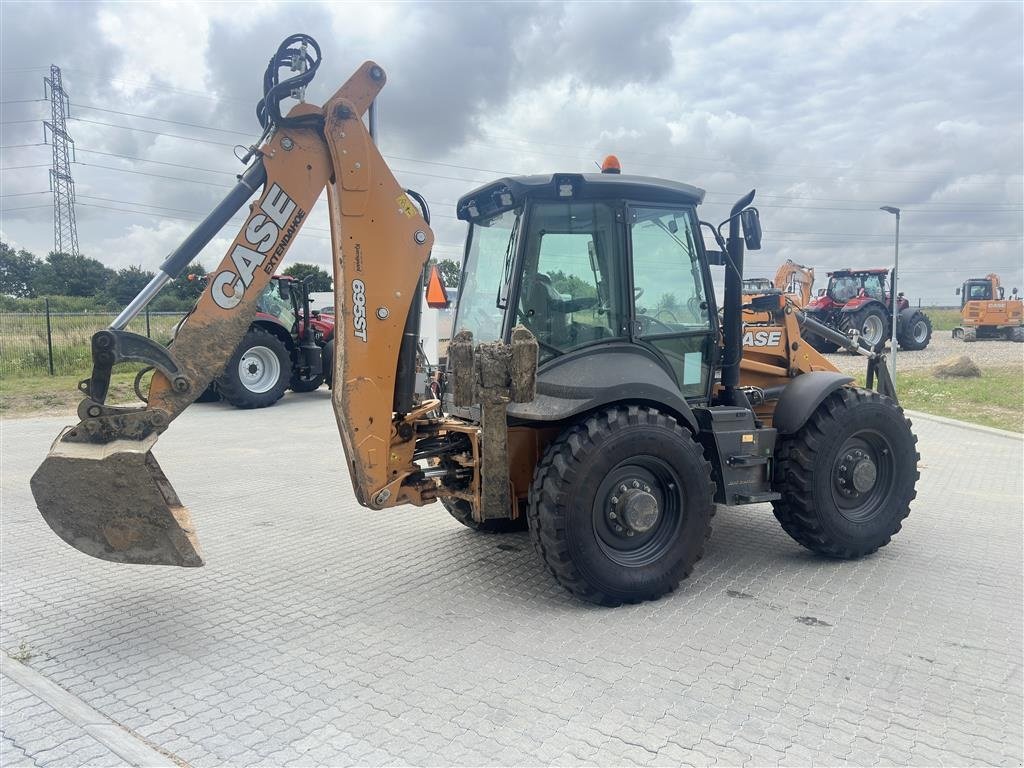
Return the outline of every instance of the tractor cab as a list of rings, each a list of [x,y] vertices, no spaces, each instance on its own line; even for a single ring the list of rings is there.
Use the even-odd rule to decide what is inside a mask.
[[[885,283],[886,279],[886,270],[869,270],[861,271],[841,270],[829,273],[829,281],[825,294],[829,298],[835,303],[844,304],[859,297],[866,297],[885,302],[887,299]]]
[[[719,327],[714,295],[696,209],[705,192],[683,183],[603,172],[599,174],[561,174],[505,178],[471,192],[458,202],[458,217],[470,224],[455,331],[470,331],[476,341],[509,341],[514,326],[526,326],[539,345],[538,391],[552,393],[551,404],[523,404],[515,409],[524,418],[564,418],[601,395],[598,390],[626,385],[618,378],[643,379],[648,386],[678,398],[710,400],[719,346]]]

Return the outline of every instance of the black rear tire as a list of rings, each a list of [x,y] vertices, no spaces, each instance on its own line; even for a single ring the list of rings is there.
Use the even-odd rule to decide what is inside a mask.
[[[1024,326],[1017,326],[1010,330],[1009,338],[1014,342],[1020,343],[1024,341]]]
[[[309,380],[305,380],[293,374],[290,381],[290,389],[295,392],[300,393],[305,393],[314,391],[320,388],[324,382],[324,375],[319,375]]]
[[[498,534],[527,531],[527,517],[522,514],[516,519],[503,518],[486,520],[482,522],[473,520],[470,503],[462,499],[452,498],[441,498],[441,503],[453,518],[468,528],[481,533]]]
[[[886,313],[881,306],[874,302],[858,310],[843,314],[839,321],[839,330],[845,335],[850,335],[850,331],[855,330],[859,333],[861,345],[877,352],[882,350],[889,336],[888,330],[889,324]]]
[[[714,492],[711,468],[693,437],[671,417],[647,406],[619,406],[598,412],[565,432],[548,447],[536,470],[530,492],[529,519],[531,537],[538,552],[558,582],[575,595],[590,602],[610,606],[656,599],[676,588],[700,558],[710,531]]]
[[[810,344],[814,349],[821,353],[833,353],[838,351],[839,347],[837,344],[812,333],[804,337],[804,340]]]
[[[932,334],[932,323],[926,314],[916,310],[899,333],[898,342],[901,349],[909,351],[916,351],[925,349],[930,342]]]
[[[264,408],[274,404],[283,396],[290,382],[291,356],[285,345],[277,336],[258,328],[252,328],[246,333],[228,362],[223,373],[216,381],[217,388],[222,397],[232,405],[242,409]],[[245,369],[244,378],[242,371],[243,365]]]
[[[798,432],[781,440],[776,452],[775,483],[783,498],[773,503],[775,515],[786,532],[801,545],[817,553],[835,558],[855,558],[867,555],[888,544],[909,513],[909,504],[916,496],[915,484],[919,477],[917,439],[901,408],[891,399],[868,390],[843,387],[827,397]]]

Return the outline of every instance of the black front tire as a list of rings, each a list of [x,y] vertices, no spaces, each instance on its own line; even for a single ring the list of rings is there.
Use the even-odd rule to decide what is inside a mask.
[[[216,381],[217,389],[223,398],[236,408],[247,409],[268,407],[277,402],[284,394],[290,382],[291,356],[285,344],[276,336],[264,330],[253,328],[246,333],[228,362],[223,373]],[[244,365],[245,375],[241,370]]]
[[[891,399],[868,390],[842,387],[824,400],[801,429],[781,440],[776,452],[775,483],[783,498],[773,503],[775,515],[786,532],[801,545],[817,553],[835,558],[855,558],[867,555],[888,544],[909,513],[909,504],[916,496],[915,485],[919,477],[917,439],[901,408]]]
[[[700,558],[710,530],[714,493],[712,470],[690,433],[671,417],[647,406],[618,406],[597,413],[564,432],[546,451],[536,470],[530,492],[529,519],[531,537],[538,552],[558,582],[576,596],[593,603],[610,606],[656,599],[676,588]]]
[[[468,528],[481,533],[498,534],[526,531],[527,527],[527,521],[526,516],[522,514],[516,519],[503,518],[486,520],[482,522],[474,520],[469,502],[462,499],[441,497],[441,503],[453,518]]]
[[[211,383],[195,400],[196,403],[205,403],[220,402],[221,397],[214,383]]]
[[[886,313],[880,305],[873,303],[858,310],[842,315],[839,321],[839,330],[845,335],[849,336],[852,330],[856,330],[859,336],[861,345],[875,352],[882,351],[889,336],[889,323]],[[869,328],[869,333],[865,335],[864,330]]]
[[[900,348],[909,351],[917,351],[925,349],[930,342],[933,328],[930,319],[925,313],[916,310],[911,316],[909,320],[901,330],[898,340]]]

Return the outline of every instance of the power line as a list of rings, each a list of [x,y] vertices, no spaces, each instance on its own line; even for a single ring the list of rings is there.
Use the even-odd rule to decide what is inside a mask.
[[[236,134],[251,136],[259,132],[255,129],[246,131],[240,130],[218,128],[213,126],[155,117],[128,112],[97,107],[88,105],[76,104],[76,109],[84,109],[132,117],[170,124],[198,128],[221,133]]]
[[[203,139],[195,137],[172,134],[140,128],[90,120],[84,118],[72,117],[71,119],[77,122],[119,129],[145,133],[153,135],[168,137],[190,141],[232,148],[238,146],[238,143],[232,144],[218,142],[208,139]]]
[[[129,84],[148,90],[160,90],[208,99],[216,102],[227,101],[247,104],[246,100],[222,96],[212,96],[207,93],[187,90],[165,85],[154,85],[147,82],[104,76],[84,70],[70,69],[92,79]],[[713,163],[716,170],[723,170],[722,163],[731,164],[730,158],[679,154],[646,152],[639,150],[627,150],[627,154],[651,157],[663,161],[667,158],[685,161],[697,160]],[[92,109],[157,121],[190,126],[212,131],[252,135],[252,132],[177,121],[83,105],[86,109]],[[770,167],[778,166],[829,169],[845,173],[858,168],[834,164],[797,163],[789,162],[763,162],[753,166]],[[498,140],[511,141],[530,146],[545,146],[581,150],[579,145],[524,139],[520,137],[489,134]],[[888,174],[914,174],[921,178],[939,179],[945,177],[932,173],[907,169],[878,169],[869,168],[860,170],[877,171]],[[512,151],[560,157],[565,156],[528,150],[518,147],[503,147]],[[504,148],[499,145],[468,142],[489,148]],[[802,179],[815,178],[834,180],[835,175],[826,177],[813,177],[801,176]],[[776,174],[761,174],[792,178],[792,175]],[[846,176],[850,178],[871,178],[866,176]],[[909,181],[889,180],[898,183],[909,183]],[[25,68],[19,71],[30,71],[38,68]],[[38,100],[15,100],[24,103]],[[743,170],[734,165],[733,170]],[[1008,176],[1016,174],[1002,174]]]
[[[185,169],[226,175],[237,176],[237,171],[218,170],[203,168],[196,166],[137,157],[114,153],[79,148],[77,151],[90,154],[94,154],[129,160],[137,162],[142,162],[163,165]]]
[[[80,122],[190,141],[218,146],[229,146],[233,148],[238,144],[228,144],[211,140],[97,121],[93,121],[82,118],[71,118]],[[519,175],[511,171],[424,160],[393,155],[385,154],[387,159],[465,170],[496,174],[500,176]],[[134,113],[115,110],[102,110],[116,114],[194,127],[207,130],[244,135],[253,135],[249,132],[223,129],[201,124],[167,120]],[[807,200],[821,202],[862,202],[873,207],[877,201],[864,201],[842,198],[798,197],[790,195],[775,195],[768,193],[760,193],[762,198],[790,200]],[[481,184],[489,183],[490,180],[472,179],[405,170],[401,172],[435,178]],[[1004,206],[996,206],[984,203],[935,202],[925,204],[944,206],[953,205],[987,207],[991,210],[1024,210],[1024,208]],[[904,206],[916,204],[897,200],[895,202]],[[708,193],[725,196],[732,194],[740,195],[744,193]],[[830,208],[822,208],[822,210],[842,210]],[[86,107],[92,109],[102,109],[94,107]],[[951,211],[956,209],[945,209]]]

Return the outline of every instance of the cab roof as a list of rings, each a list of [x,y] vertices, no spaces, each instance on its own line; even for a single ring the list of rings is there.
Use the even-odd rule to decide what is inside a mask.
[[[582,200],[622,199],[645,202],[690,205],[698,205],[704,200],[705,190],[683,183],[650,177],[605,173],[557,173],[551,174],[505,177],[482,186],[464,195],[457,203],[457,218],[467,221],[490,217],[498,213],[518,207],[528,198],[565,201]]]
[[[887,275],[891,271],[887,268],[876,268],[862,269],[844,268],[826,273],[828,277],[836,276],[840,276],[864,274],[876,274]]]

